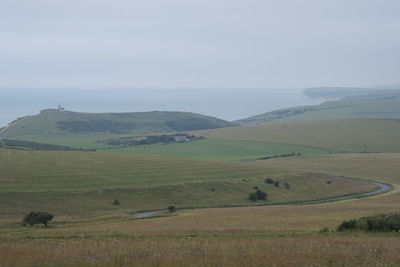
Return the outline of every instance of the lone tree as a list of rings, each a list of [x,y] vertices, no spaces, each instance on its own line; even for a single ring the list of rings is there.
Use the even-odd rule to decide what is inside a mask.
[[[285,181],[284,185],[286,189],[290,189],[290,184],[286,182]]]
[[[275,181],[274,183],[275,187],[279,187],[280,182],[279,181]]]
[[[257,190],[255,194],[258,201],[259,200],[266,200],[267,196],[267,193],[264,192],[260,190]]]
[[[119,199],[115,199],[113,203],[113,205],[120,205],[120,203]]]
[[[39,224],[43,223],[46,227],[47,226],[47,222],[52,220],[53,216],[52,214],[44,212],[30,212],[29,214],[25,216],[22,222],[22,225],[25,226],[28,224],[31,226],[35,224]]]
[[[272,179],[269,177],[268,176],[265,180],[265,183],[269,184],[273,184],[274,183],[273,179]]]

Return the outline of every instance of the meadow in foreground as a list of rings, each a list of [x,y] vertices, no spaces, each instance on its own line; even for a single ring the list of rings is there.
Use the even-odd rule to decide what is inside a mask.
[[[162,157],[155,155],[132,155],[116,153],[62,152],[36,152],[1,150],[2,160],[8,164],[1,165],[3,187],[0,194],[3,199],[0,233],[0,256],[5,266],[22,265],[70,265],[79,264],[84,266],[133,265],[185,266],[189,265],[230,266],[246,265],[255,266],[322,266],[398,266],[400,253],[399,233],[367,233],[362,232],[336,233],[335,229],[341,221],[400,210],[400,194],[397,168],[400,164],[399,153],[342,153],[326,155],[309,155],[248,162],[244,163]],[[318,191],[325,195],[370,190],[368,183],[354,183],[361,180],[343,180],[343,176],[375,180],[394,185],[393,190],[376,196],[330,203],[307,205],[287,205],[196,209],[182,209],[174,213],[143,219],[135,219],[129,216],[137,207],[166,207],[167,203],[161,201],[177,193],[185,197],[182,203],[206,204],[237,201],[234,196],[246,194],[257,186],[268,192],[271,199],[294,199],[283,187],[275,188],[263,183],[266,176],[290,183],[296,196],[307,199]],[[47,228],[42,226],[22,227],[20,222],[24,213],[34,207],[35,200],[42,204],[49,199],[47,208],[59,212]],[[111,204],[117,193],[121,194],[121,205],[117,207]],[[374,144],[382,151],[387,145],[387,139]],[[220,192],[226,192],[229,197],[225,199]],[[246,198],[241,198],[243,203],[250,204]],[[161,186],[151,185],[154,180]]]

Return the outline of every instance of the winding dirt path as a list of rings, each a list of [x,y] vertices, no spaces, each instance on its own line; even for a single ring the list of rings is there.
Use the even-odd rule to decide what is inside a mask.
[[[396,188],[392,185],[391,185],[375,181],[369,181],[369,182],[378,186],[379,186],[379,188],[373,191],[369,192],[359,193],[350,195],[333,197],[328,198],[324,199],[306,201],[302,201],[294,203],[282,204],[277,204],[280,205],[298,205],[315,204],[329,202],[333,202],[337,201],[355,199],[363,197],[373,196],[390,191],[391,189]],[[142,212],[136,213],[131,216],[134,218],[146,218],[161,212],[166,212],[164,211],[148,211],[146,212]]]

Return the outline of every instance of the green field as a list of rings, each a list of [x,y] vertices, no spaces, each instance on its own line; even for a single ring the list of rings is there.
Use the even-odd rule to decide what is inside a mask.
[[[298,145],[284,144],[265,142],[243,141],[216,139],[209,139],[192,142],[177,144],[159,145],[132,147],[108,150],[112,152],[132,153],[136,154],[157,155],[190,158],[202,158],[207,159],[229,161],[252,160],[265,156],[270,156],[294,153],[309,154],[317,154],[330,152],[328,150],[317,148]]]
[[[289,123],[278,123],[256,126],[246,126],[193,132],[194,134],[204,136],[210,139],[219,139],[249,141],[267,142],[293,144],[325,149],[338,152],[344,151],[351,152],[361,152],[365,151],[372,152],[400,152],[400,142],[397,140],[400,135],[400,120],[390,119],[361,119],[357,120],[344,120],[303,122]]]
[[[136,210],[162,209],[169,205],[176,205],[180,207],[195,207],[260,205],[318,199],[373,190],[376,186],[359,180],[351,180],[324,174],[296,172],[288,172],[280,169],[237,163],[227,163],[215,161],[167,157],[94,152],[45,152],[23,151],[0,149],[0,181],[2,185],[0,191],[1,217],[21,216],[31,210],[44,209],[54,213],[58,216],[79,216],[86,217],[120,213],[129,213]],[[269,194],[268,201],[252,202],[248,200],[249,193],[254,192],[255,185]],[[280,187],[264,184],[264,178],[270,176],[281,183]],[[117,207],[111,204],[116,198],[121,200],[121,205]],[[290,189],[284,188],[284,182],[290,183]],[[328,180],[333,183],[327,185]]]

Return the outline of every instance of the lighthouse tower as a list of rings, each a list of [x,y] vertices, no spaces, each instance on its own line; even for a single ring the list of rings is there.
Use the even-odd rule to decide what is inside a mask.
[[[58,111],[63,112],[65,112],[65,108],[60,104],[58,104]]]

